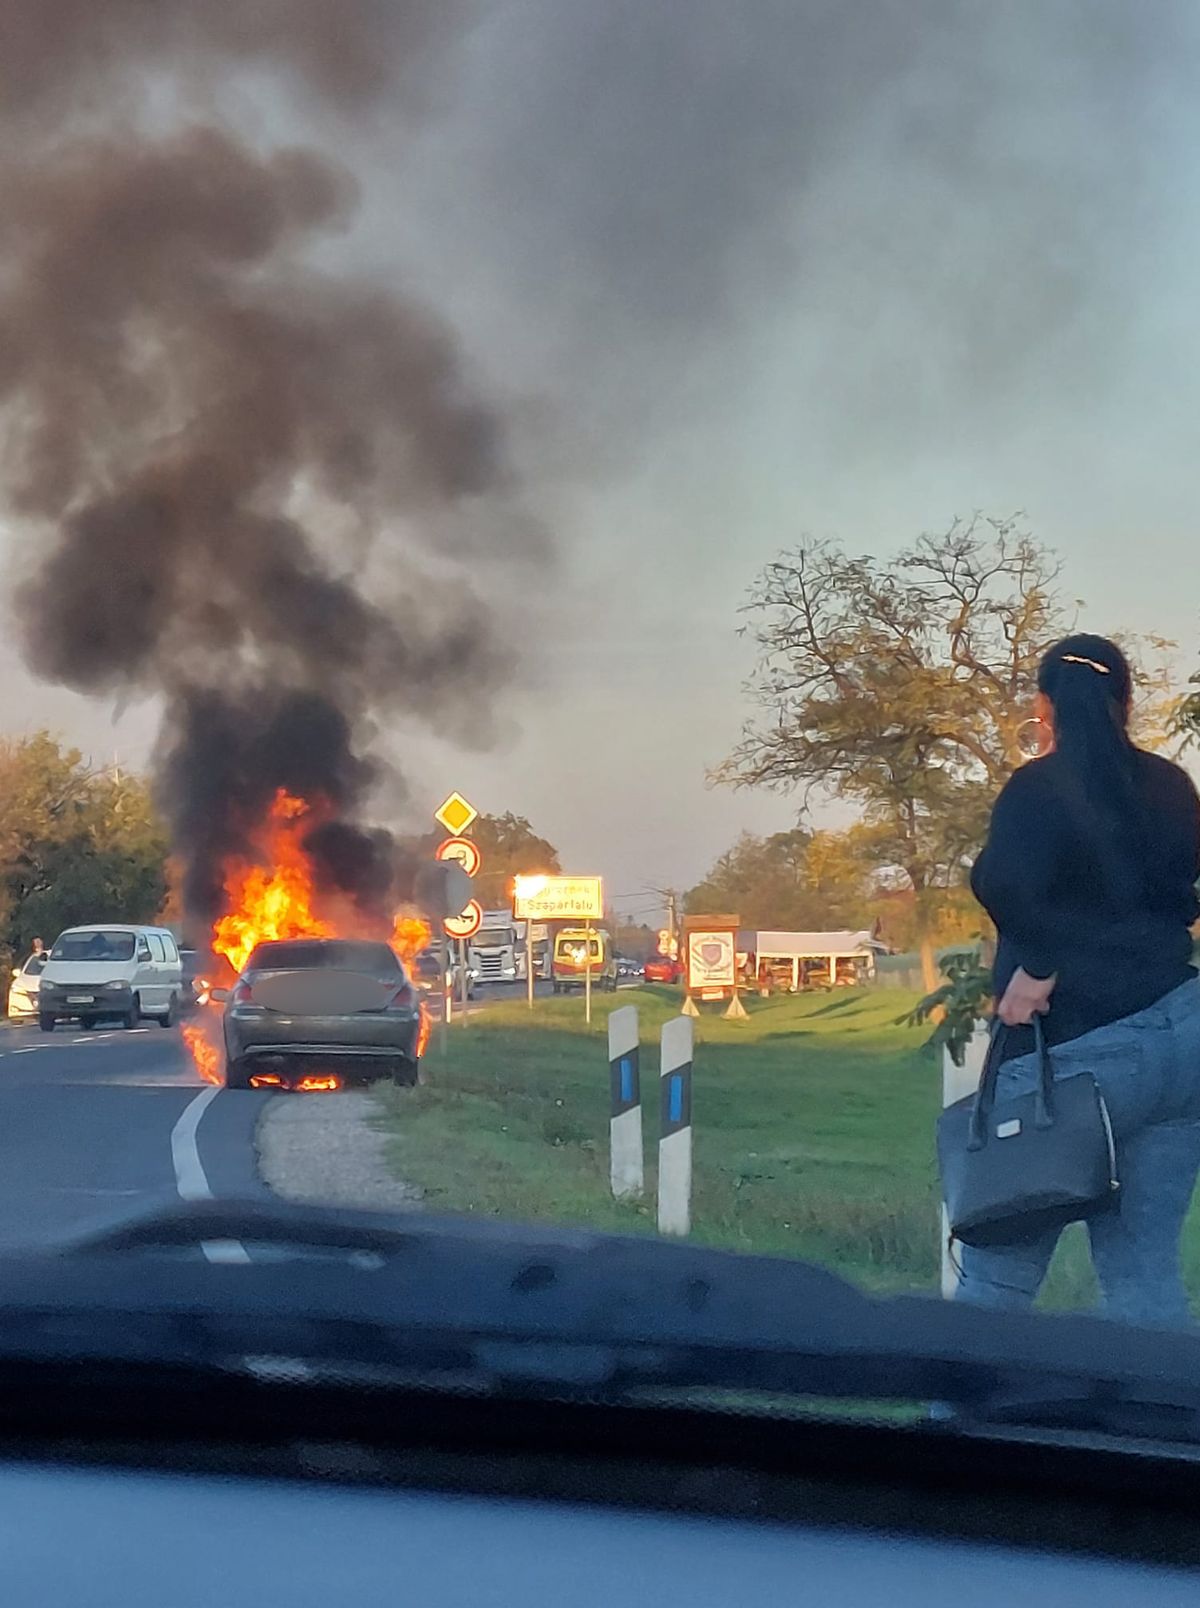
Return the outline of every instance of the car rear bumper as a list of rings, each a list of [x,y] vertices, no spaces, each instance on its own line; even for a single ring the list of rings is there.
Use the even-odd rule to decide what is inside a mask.
[[[226,1049],[231,1059],[262,1056],[318,1057],[368,1061],[397,1056],[415,1061],[420,1024],[417,1010],[361,1013],[346,1017],[291,1017],[265,1010],[227,1012],[223,1023]]]

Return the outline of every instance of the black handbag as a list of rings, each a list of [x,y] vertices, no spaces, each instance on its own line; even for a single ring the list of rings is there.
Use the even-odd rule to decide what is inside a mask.
[[[1055,1081],[1039,1018],[1033,1022],[1039,1077],[1034,1090],[1005,1100],[995,1099],[1004,1027],[994,1019],[978,1091],[943,1110],[937,1128],[938,1154],[951,1237],[975,1247],[1023,1243],[1045,1232],[1117,1207],[1119,1197],[1114,1144],[1107,1108],[1094,1078],[1087,1072]]]

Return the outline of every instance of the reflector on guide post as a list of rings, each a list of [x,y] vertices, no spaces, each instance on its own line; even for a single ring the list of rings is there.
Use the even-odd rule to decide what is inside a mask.
[[[634,1006],[626,1006],[613,1011],[608,1018],[608,1032],[610,1071],[610,1176],[612,1195],[617,1199],[636,1198],[642,1194],[644,1186],[644,1164],[640,1089],[638,1013]]]
[[[682,1015],[667,1022],[661,1034],[660,1125],[657,1216],[659,1233],[686,1236],[690,1231],[690,1206],[692,1186],[692,1085],[693,1029],[691,1020]]]

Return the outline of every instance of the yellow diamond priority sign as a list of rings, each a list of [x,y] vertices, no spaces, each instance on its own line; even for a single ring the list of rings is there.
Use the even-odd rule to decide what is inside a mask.
[[[457,835],[466,830],[477,817],[478,812],[459,792],[452,792],[434,813],[436,820],[451,834]]]

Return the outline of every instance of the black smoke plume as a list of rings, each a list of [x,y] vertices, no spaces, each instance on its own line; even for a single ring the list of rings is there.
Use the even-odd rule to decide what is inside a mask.
[[[223,79],[240,72],[353,117],[386,93],[416,112],[462,9],[443,0],[152,0],[0,0],[0,400],[7,499],[14,515],[43,531],[45,557],[17,600],[24,655],[37,674],[89,694],[163,696],[159,780],[185,874],[185,910],[206,923],[220,911],[222,859],[242,846],[279,787],[322,801],[329,815],[311,844],[320,872],[372,912],[410,886],[412,870],[361,817],[380,768],[367,756],[377,723],[400,712],[472,740],[486,739],[487,711],[478,689],[502,683],[509,661],[488,611],[455,573],[490,498],[511,510],[500,419],[474,388],[449,330],[415,300],[316,266],[314,248],[346,225],[358,201],[354,176],[318,151],[251,144],[218,115]],[[541,540],[531,526],[504,518],[504,559],[539,556]]]

